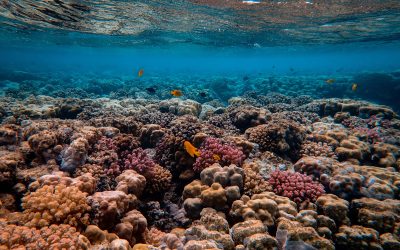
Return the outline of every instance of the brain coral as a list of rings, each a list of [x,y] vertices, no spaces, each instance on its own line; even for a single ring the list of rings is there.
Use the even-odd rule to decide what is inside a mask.
[[[287,155],[294,159],[298,158],[299,151],[304,140],[306,136],[304,128],[296,123],[281,119],[283,120],[277,120],[271,121],[266,124],[261,125],[247,129],[245,133],[249,141],[259,144],[260,149],[266,151],[266,150],[274,152],[278,154]]]
[[[69,187],[61,184],[55,185],[57,186],[46,185],[29,194],[22,199],[22,203],[24,218],[26,221],[26,225],[32,227],[41,227],[48,226],[52,224],[68,224],[76,227],[88,224],[90,207],[86,202],[86,193],[81,192],[78,188],[73,186]]]

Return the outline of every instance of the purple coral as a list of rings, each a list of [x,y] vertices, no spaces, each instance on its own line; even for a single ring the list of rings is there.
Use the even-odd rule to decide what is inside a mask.
[[[241,164],[245,157],[245,156],[241,149],[229,144],[223,144],[220,139],[212,138],[207,138],[203,143],[199,150],[201,155],[196,159],[196,161],[193,166],[194,170],[199,172],[204,169],[215,163],[219,163],[222,165],[228,165],[232,164],[239,165]]]
[[[124,164],[124,169],[132,169],[136,171],[140,174],[144,174],[145,172],[149,172],[149,170],[153,170],[156,165],[156,164],[146,153],[142,148],[136,148],[138,149],[134,149],[131,153],[126,156]]]
[[[278,170],[271,172],[269,182],[272,187],[274,192],[279,195],[284,196],[289,198],[298,204],[300,204],[305,201],[310,202],[315,202],[318,197],[325,193],[323,185],[315,181],[313,181],[311,177],[297,172],[283,171]]]

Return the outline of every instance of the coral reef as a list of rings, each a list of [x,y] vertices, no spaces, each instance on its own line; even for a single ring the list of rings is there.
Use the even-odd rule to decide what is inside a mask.
[[[238,148],[234,146],[227,144],[223,144],[220,140],[213,138],[206,138],[202,145],[199,149],[200,153],[200,156],[196,158],[196,160],[193,166],[194,170],[199,171],[205,169],[215,163],[219,163],[223,165],[235,164],[236,165],[241,165],[242,161],[244,160],[245,156],[242,151]]]
[[[94,81],[93,86],[78,90],[72,88],[51,92],[63,96],[77,94],[88,97],[108,93],[121,99],[103,98],[89,99],[30,96],[23,92],[24,100],[16,98],[19,94],[12,91],[6,92],[13,97],[0,98],[0,228],[0,248],[89,249],[338,249],[400,249],[400,173],[400,122],[396,113],[386,106],[380,106],[364,101],[331,98],[315,100],[303,95],[292,97],[272,92],[267,95],[250,90],[244,96],[231,98],[226,107],[214,92],[220,88],[211,86],[206,90],[183,90],[192,99],[180,98],[166,99],[168,95],[157,89],[154,94],[146,93],[140,80],[132,89],[122,88],[115,91],[102,82]],[[191,156],[184,148],[185,140],[197,148],[200,154]],[[215,80],[228,88],[233,82],[228,79]],[[269,83],[275,90],[280,88],[273,78]],[[316,90],[308,89],[302,95]]]
[[[320,184],[312,180],[313,179],[309,176],[298,173],[294,173],[287,171],[275,171],[271,173],[269,181],[274,193],[287,197],[299,204],[306,202],[315,202],[319,196],[325,193],[324,187]]]
[[[246,130],[246,134],[249,140],[250,141],[258,144],[261,150],[266,150],[274,152],[281,155],[288,155],[290,158],[295,159],[298,157],[299,151],[303,142],[305,138],[305,133],[304,128],[297,124],[288,120],[275,120],[271,121],[264,125],[259,125],[255,127]]]
[[[46,185],[29,194],[22,199],[23,217],[26,222],[25,225],[31,227],[41,227],[48,226],[52,224],[68,224],[76,227],[80,227],[89,223],[89,215],[90,207],[86,201],[86,194],[81,192],[77,187],[68,187],[62,184],[52,186]]]

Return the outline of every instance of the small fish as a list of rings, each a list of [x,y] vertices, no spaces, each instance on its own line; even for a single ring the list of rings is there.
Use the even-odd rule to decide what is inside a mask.
[[[244,76],[243,79],[243,81],[245,81],[249,80],[249,76]]]
[[[205,97],[207,96],[205,92],[201,92],[200,91],[199,96],[204,98]]]
[[[173,90],[169,93],[172,93],[170,94],[176,97],[179,97],[183,95],[182,92],[183,91],[177,90]]]
[[[335,82],[337,80],[333,79],[329,79],[325,81],[326,83],[331,84]]]
[[[143,76],[144,70],[142,69],[141,68],[138,72],[138,77],[142,77]]]
[[[184,148],[188,154],[192,157],[199,157],[200,155],[200,153],[196,147],[192,145],[189,141],[184,141]]]
[[[358,84],[357,83],[353,83],[352,86],[352,91],[356,91],[358,87]]]
[[[213,159],[216,161],[220,161],[221,159],[221,157],[219,155],[215,154],[213,154]]]
[[[149,87],[145,89],[149,94],[155,94],[156,93],[156,89],[153,87]]]

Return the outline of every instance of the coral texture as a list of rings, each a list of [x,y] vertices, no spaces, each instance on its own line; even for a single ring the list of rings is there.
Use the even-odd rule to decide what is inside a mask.
[[[275,171],[270,174],[269,182],[273,190],[276,194],[284,196],[289,198],[300,205],[303,202],[315,202],[318,197],[325,193],[324,188],[320,183],[313,181],[311,177],[303,174],[286,171]]]

